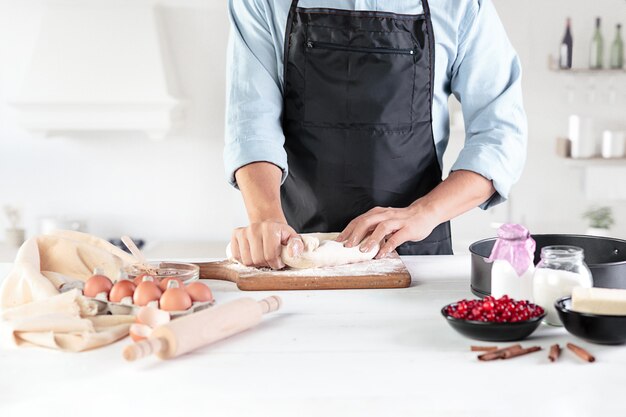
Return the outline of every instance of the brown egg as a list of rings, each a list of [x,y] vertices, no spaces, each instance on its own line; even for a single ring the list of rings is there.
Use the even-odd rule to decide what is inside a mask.
[[[186,310],[191,307],[192,303],[191,297],[189,295],[185,290],[185,289],[177,287],[176,281],[172,281],[168,286],[168,288],[163,294],[160,299],[159,305],[162,310],[169,311],[175,311]]]
[[[149,277],[153,279],[154,281],[154,277],[149,274],[145,273],[144,273],[137,275],[133,280],[134,284],[137,286],[142,282],[144,281],[144,277]]]
[[[110,279],[103,275],[94,275],[85,282],[83,293],[87,297],[95,297],[100,293],[104,293],[109,294],[113,285]]]
[[[186,286],[186,291],[190,296],[193,302],[204,302],[213,300],[212,292],[208,286],[201,282],[194,282]]]
[[[159,286],[164,292],[168,287],[168,283],[171,281],[175,281],[179,283],[178,287],[182,288],[184,285],[183,281],[181,279],[174,277],[166,277],[161,280],[159,284]]]
[[[111,289],[109,296],[110,301],[119,303],[123,298],[128,297],[132,297],[135,290],[136,286],[132,281],[128,280],[121,280],[116,282]]]
[[[153,281],[148,280],[140,283],[135,290],[133,296],[133,300],[134,304],[141,306],[145,306],[152,301],[158,300],[161,296],[162,292],[160,289]]]

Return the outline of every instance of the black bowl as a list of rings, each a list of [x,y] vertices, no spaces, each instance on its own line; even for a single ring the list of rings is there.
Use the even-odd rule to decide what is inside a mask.
[[[613,238],[579,235],[555,234],[539,234],[531,236],[536,240],[536,247],[534,263],[537,264],[540,260],[541,248],[554,245],[570,245],[582,248],[585,253],[585,260],[592,274],[594,287],[626,289],[626,240]],[[480,298],[491,294],[491,273],[492,263],[486,262],[497,238],[490,238],[473,243],[469,249],[471,253],[471,291]]]
[[[452,317],[446,313],[447,308],[457,303],[453,303],[443,307],[441,313],[447,321],[456,331],[465,336],[477,340],[499,342],[523,340],[535,331],[541,323],[546,314],[523,321],[510,323],[500,323],[475,321],[459,319]]]
[[[602,344],[621,344],[626,343],[626,316],[608,315],[602,315],[578,312],[571,310],[571,297],[567,296],[559,299],[555,303],[555,307],[560,318],[566,330],[570,333],[580,338],[593,343]]]

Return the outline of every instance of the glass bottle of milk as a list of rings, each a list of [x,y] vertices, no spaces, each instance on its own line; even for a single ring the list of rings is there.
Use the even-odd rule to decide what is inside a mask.
[[[530,235],[529,231],[524,226],[517,224],[503,224],[498,231],[498,238],[492,250],[489,260],[493,262],[491,274],[491,295],[497,299],[507,294],[512,299],[533,301],[533,283],[535,242]]]
[[[554,306],[556,299],[571,295],[573,288],[577,286],[589,288],[593,283],[591,273],[584,260],[584,250],[574,246],[548,246],[541,249],[541,260],[537,266],[534,276],[534,302],[543,307],[547,314],[544,321],[550,325],[561,326],[561,322]]]

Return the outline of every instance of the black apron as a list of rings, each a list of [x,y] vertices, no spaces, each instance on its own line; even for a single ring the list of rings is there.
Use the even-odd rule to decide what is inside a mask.
[[[298,0],[293,0],[287,22],[284,59],[285,75],[283,127],[289,170],[289,174],[281,189],[282,206],[289,224],[300,233],[342,231],[352,219],[375,207],[406,207],[429,192],[441,182],[441,170],[436,153],[432,130],[432,109],[434,65],[434,39],[427,0],[422,0],[424,15],[409,15],[372,11],[357,11],[321,8],[298,8]],[[446,222],[436,227],[430,236],[419,242],[408,242],[398,247],[398,253],[408,255],[451,254],[450,224]]]

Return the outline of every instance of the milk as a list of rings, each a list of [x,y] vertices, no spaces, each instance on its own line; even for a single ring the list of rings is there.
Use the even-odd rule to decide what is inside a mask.
[[[562,325],[557,312],[554,306],[555,301],[560,298],[571,295],[573,288],[577,286],[588,288],[592,287],[592,279],[588,269],[582,269],[577,273],[564,270],[560,270],[548,268],[538,268],[535,270],[533,288],[534,302],[544,308],[547,313],[545,320],[546,323],[558,326]]]
[[[535,269],[531,262],[528,268],[522,275],[518,275],[511,264],[505,260],[497,260],[493,262],[491,277],[491,295],[497,298],[507,295],[516,300],[527,300],[533,302],[533,277]]]
[[[506,295],[515,300],[533,300],[533,280],[534,266],[533,261],[536,245],[529,232],[524,226],[517,224],[504,224],[498,230],[498,238],[494,244],[489,259],[493,263],[491,273],[491,295],[497,298]]]

